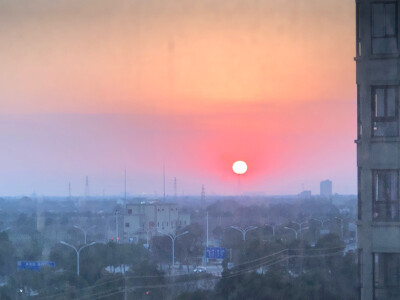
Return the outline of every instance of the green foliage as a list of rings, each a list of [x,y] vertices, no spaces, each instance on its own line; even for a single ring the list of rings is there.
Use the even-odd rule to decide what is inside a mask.
[[[16,269],[16,265],[17,261],[15,255],[15,249],[8,237],[7,233],[5,232],[1,232],[0,235],[0,275],[11,275]]]

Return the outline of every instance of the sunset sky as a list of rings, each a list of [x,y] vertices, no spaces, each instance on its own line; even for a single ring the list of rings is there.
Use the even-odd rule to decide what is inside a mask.
[[[92,194],[120,194],[123,189],[123,172],[126,167],[128,174],[128,190],[130,194],[162,195],[162,169],[165,162],[168,194],[173,194],[173,178],[177,177],[179,194],[200,195],[202,183],[209,194],[236,194],[237,178],[230,167],[235,160],[245,160],[250,170],[241,179],[243,192],[264,192],[268,194],[296,194],[304,187],[318,194],[320,181],[328,178],[333,181],[334,192],[348,194],[356,192],[356,96],[354,52],[354,2],[345,0],[115,0],[0,0],[0,195],[66,195],[71,181],[73,195],[83,195],[85,176],[89,176]]]

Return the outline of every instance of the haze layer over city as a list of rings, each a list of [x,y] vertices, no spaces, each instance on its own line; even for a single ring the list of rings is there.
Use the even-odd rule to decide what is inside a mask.
[[[362,296],[362,300],[395,300],[398,289],[392,285],[389,265],[399,257],[387,252],[385,234],[376,234],[379,248],[370,248],[371,232],[397,219],[399,208],[396,197],[399,175],[393,170],[375,171],[369,150],[370,132],[376,145],[383,145],[387,133],[394,146],[398,105],[395,87],[373,87],[373,105],[368,90],[369,71],[364,73],[362,95],[355,74],[355,55],[358,71],[369,56],[361,56],[360,20],[369,28],[366,0],[361,14],[360,4],[342,0],[190,0],[35,0],[0,0],[0,300],[34,299],[181,300],[352,300]],[[380,45],[379,51],[393,45],[395,4],[385,2],[373,6],[372,13],[378,35],[370,40]],[[361,215],[370,216],[383,223],[375,224]],[[387,149],[386,155],[389,162],[393,148]]]
[[[89,175],[92,195],[118,195],[123,191],[124,169],[128,170],[127,183],[130,194],[162,194],[163,163],[166,167],[167,193],[173,193],[173,177],[179,178],[179,194],[199,195],[203,183],[212,194],[234,194],[236,179],[231,170],[232,162],[243,159],[250,167],[242,182],[242,191],[272,194],[296,194],[304,188],[317,194],[320,180],[329,178],[335,182],[335,190],[342,194],[356,194],[355,133],[356,93],[353,57],[354,5],[347,1],[217,1],[187,2],[178,0],[156,1],[116,1],[62,1],[56,4],[46,1],[27,3],[20,1],[4,1],[0,12],[2,32],[0,83],[1,115],[0,137],[3,145],[0,150],[0,194],[5,196],[30,194],[66,196],[71,182],[73,195],[84,195],[85,177]]]

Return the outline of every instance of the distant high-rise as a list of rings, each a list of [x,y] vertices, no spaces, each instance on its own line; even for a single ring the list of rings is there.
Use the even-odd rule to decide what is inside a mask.
[[[330,198],[332,195],[332,181],[328,180],[325,180],[320,182],[320,196],[327,198]]]
[[[206,200],[205,187],[203,183],[201,193],[201,205],[204,209],[206,205]]]
[[[365,300],[389,300],[400,299],[400,245],[399,186],[400,156],[399,115],[400,57],[398,35],[400,30],[399,21],[399,1],[356,0],[356,58],[357,108],[357,141],[358,191],[358,205],[357,240],[359,259],[359,279],[360,299]]]

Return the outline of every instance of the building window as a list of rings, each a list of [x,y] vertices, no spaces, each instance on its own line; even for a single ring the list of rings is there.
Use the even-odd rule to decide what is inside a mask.
[[[372,118],[373,124],[373,136],[398,136],[398,125],[397,110],[398,104],[397,87],[372,87],[372,110],[373,114]]]
[[[131,215],[132,213],[132,209],[128,209],[128,214]]]
[[[398,299],[400,288],[400,254],[396,253],[373,253],[373,271],[374,293],[374,300],[391,300]]]
[[[356,56],[361,56],[361,35],[360,10],[360,3],[356,3]]]
[[[399,204],[398,195],[399,175],[398,170],[374,170],[373,173],[373,219],[377,221],[398,221],[399,217]]]
[[[125,223],[125,227],[127,228],[130,227],[130,223]]]
[[[358,168],[358,202],[357,200],[358,206],[358,220],[361,220],[362,218],[362,205],[361,188],[361,168]]]
[[[397,53],[397,6],[396,2],[385,2],[383,3],[372,3],[371,10],[372,8],[372,26],[371,30],[372,42],[372,54],[390,54]]]

